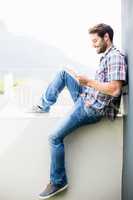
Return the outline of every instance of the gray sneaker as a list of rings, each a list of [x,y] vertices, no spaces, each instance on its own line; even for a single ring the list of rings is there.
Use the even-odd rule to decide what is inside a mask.
[[[41,200],[46,199],[47,199],[59,193],[68,188],[68,184],[62,185],[64,186],[60,185],[54,185],[53,183],[49,183],[44,191],[39,195],[39,199],[43,199]]]
[[[43,107],[42,107],[38,105],[34,105],[31,109],[26,112],[31,113],[48,113],[50,109],[49,107],[44,110]]]

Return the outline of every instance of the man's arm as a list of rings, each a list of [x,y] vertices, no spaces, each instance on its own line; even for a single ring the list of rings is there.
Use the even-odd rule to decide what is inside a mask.
[[[77,76],[78,79],[81,85],[88,86],[94,88],[100,92],[108,95],[114,96],[118,96],[120,93],[122,88],[123,82],[124,81],[118,80],[114,80],[110,82],[107,82],[103,83],[96,80],[89,79],[85,76]]]

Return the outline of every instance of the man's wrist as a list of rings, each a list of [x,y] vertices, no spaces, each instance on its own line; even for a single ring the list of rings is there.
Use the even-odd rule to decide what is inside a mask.
[[[94,80],[89,80],[87,84],[88,87],[94,87]]]

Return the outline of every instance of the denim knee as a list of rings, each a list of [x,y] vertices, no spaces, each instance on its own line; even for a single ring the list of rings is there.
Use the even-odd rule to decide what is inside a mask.
[[[61,77],[65,75],[67,72],[65,69],[61,69],[58,73],[60,76],[61,74]]]
[[[50,145],[57,145],[63,142],[62,141],[60,138],[53,134],[51,134],[50,136],[49,134],[48,140]]]

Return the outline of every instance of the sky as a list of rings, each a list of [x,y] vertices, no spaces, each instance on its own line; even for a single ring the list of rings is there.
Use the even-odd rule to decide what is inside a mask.
[[[37,39],[49,45],[52,45],[62,50],[65,55],[82,64],[87,65],[95,65],[97,61],[96,51],[92,47],[89,38],[88,32],[88,28],[96,24],[101,22],[109,24],[113,27],[115,33],[114,42],[116,46],[121,47],[121,0],[113,0],[109,1],[105,0],[95,0],[91,1],[87,0],[27,0],[0,0],[0,31],[7,31],[19,35],[24,35],[32,37]]]

